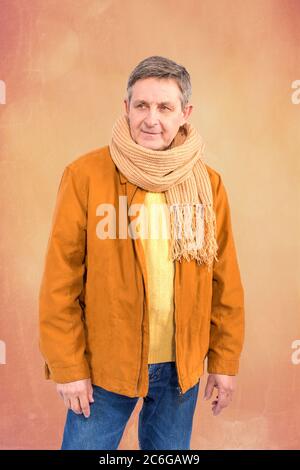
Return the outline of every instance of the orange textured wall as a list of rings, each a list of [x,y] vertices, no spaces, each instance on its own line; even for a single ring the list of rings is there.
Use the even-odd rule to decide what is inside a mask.
[[[42,359],[38,349],[37,322],[37,298],[53,207],[60,177],[65,166],[79,155],[108,143],[113,122],[123,108],[123,99],[128,74],[138,62],[149,55],[164,55],[186,66],[192,77],[194,109],[190,120],[197,126],[206,143],[207,163],[222,174],[230,199],[234,231],[246,298],[246,335],[237,388],[232,405],[215,418],[211,413],[209,403],[202,401],[205,380],[201,381],[191,445],[192,449],[295,449],[300,447],[300,352],[293,348],[300,339],[299,281],[300,275],[299,238],[299,208],[300,94],[293,88],[299,79],[300,2],[293,0],[144,0],[75,0],[71,2],[32,0],[2,0],[0,6],[0,92],[1,224],[0,409],[0,449],[55,449],[59,447],[66,412],[52,382],[44,380]],[[140,400],[122,438],[120,449],[137,449],[137,416],[141,406]]]

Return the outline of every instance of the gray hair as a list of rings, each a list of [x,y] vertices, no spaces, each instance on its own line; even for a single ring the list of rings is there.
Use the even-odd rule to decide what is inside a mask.
[[[192,92],[191,85],[190,76],[185,67],[167,58],[160,56],[150,56],[140,62],[130,74],[127,84],[127,93],[129,104],[132,97],[132,88],[136,81],[150,77],[163,78],[171,78],[176,81],[180,90],[180,96],[182,111],[188,103]]]

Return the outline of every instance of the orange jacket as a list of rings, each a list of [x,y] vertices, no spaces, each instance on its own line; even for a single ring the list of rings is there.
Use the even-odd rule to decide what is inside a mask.
[[[39,295],[39,347],[45,361],[45,377],[61,384],[90,377],[93,383],[114,392],[132,397],[145,397],[148,391],[149,318],[145,298],[147,290],[147,277],[144,254],[140,238],[118,237],[120,196],[127,196],[128,206],[135,203],[142,204],[146,191],[134,185],[117,169],[109,153],[109,145],[81,156],[65,167],[60,183],[47,248],[44,270]],[[236,376],[239,366],[239,359],[244,339],[244,293],[241,281],[231,225],[230,211],[226,192],[220,176],[215,170],[206,165],[211,180],[217,224],[218,262],[214,262],[214,268],[209,272],[206,265],[198,265],[196,261],[175,261],[174,289],[176,362],[180,391],[184,393],[197,382],[204,371],[204,361],[207,355],[207,372]],[[116,228],[117,238],[100,239],[97,233],[97,225],[102,218],[98,206],[104,203],[112,204],[116,210]],[[134,220],[134,215],[128,215],[128,224]]]

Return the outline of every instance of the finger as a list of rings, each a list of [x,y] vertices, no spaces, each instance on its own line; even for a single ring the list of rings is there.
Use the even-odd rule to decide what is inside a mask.
[[[211,398],[215,384],[213,377],[209,376],[206,386],[204,395],[204,399],[206,400]]]
[[[66,395],[62,395],[64,401],[65,407],[68,408],[66,409],[71,408],[71,404],[70,400]]]
[[[227,395],[223,394],[221,394],[218,400],[214,401],[212,409],[213,409],[213,414],[216,415],[220,413],[223,408],[227,407],[230,401]]]
[[[89,402],[87,396],[82,396],[84,395],[80,396],[80,403],[81,409],[85,417],[88,418],[90,415],[90,407]]]
[[[220,401],[217,401],[212,407],[212,409],[213,415],[217,415],[221,412],[222,408]]]
[[[82,412],[79,399],[78,396],[73,396],[75,397],[71,397],[70,402],[71,400],[71,407],[73,411],[77,414],[82,414]]]
[[[93,393],[93,387],[91,386],[89,390],[88,396],[89,402],[93,402],[92,403],[94,402]]]
[[[56,390],[59,395],[62,399],[64,399],[64,395],[63,391],[60,387],[60,384],[56,384]]]

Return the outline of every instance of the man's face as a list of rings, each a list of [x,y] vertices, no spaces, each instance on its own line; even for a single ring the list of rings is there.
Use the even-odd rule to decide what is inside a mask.
[[[138,144],[144,147],[155,150],[165,150],[171,143],[178,131],[179,127],[185,123],[192,110],[193,105],[187,105],[184,111],[182,111],[180,97],[180,91],[175,79],[160,79],[153,77],[144,79],[140,79],[133,85],[132,92],[132,97],[129,106],[128,99],[124,99],[126,113],[129,119],[130,132],[133,140]]]

